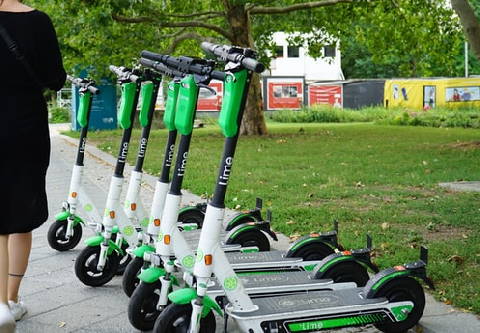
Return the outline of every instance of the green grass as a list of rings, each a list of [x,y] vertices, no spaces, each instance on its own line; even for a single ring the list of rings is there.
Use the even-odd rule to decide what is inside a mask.
[[[289,236],[331,229],[333,219],[340,220],[340,241],[348,248],[363,247],[367,231],[373,236],[376,261],[382,268],[418,259],[419,245],[427,245],[430,250],[429,274],[436,283],[438,299],[480,314],[480,194],[451,192],[436,186],[440,182],[467,180],[480,180],[480,131],[471,129],[386,126],[367,124],[287,124],[269,123],[269,136],[240,138],[227,197],[227,206],[232,207],[240,205],[242,209],[252,207],[256,196],[262,197],[266,207],[273,209],[273,228]],[[217,128],[210,128],[195,130],[185,179],[183,187],[197,194],[212,195],[223,142]],[[147,155],[145,169],[152,174],[158,174],[164,149],[166,134],[164,130],[153,131]],[[102,150],[117,154],[120,131],[92,133],[90,137]],[[129,163],[134,163],[136,145],[132,145]],[[138,141],[139,131],[135,131],[133,143]]]

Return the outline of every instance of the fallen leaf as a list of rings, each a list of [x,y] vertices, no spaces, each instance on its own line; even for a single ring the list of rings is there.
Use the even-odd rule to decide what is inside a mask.
[[[385,222],[381,224],[381,228],[384,230],[388,229],[389,228],[389,224],[386,222]]]
[[[66,326],[66,322],[58,322],[57,325],[59,328],[62,328]]]
[[[236,205],[235,208],[237,210],[241,208],[241,205]]]
[[[290,225],[293,224],[297,223],[291,220],[290,220],[286,222],[286,224]]]
[[[458,265],[460,265],[464,262],[464,258],[458,255],[454,255],[450,256],[447,260],[449,262],[453,262]]]

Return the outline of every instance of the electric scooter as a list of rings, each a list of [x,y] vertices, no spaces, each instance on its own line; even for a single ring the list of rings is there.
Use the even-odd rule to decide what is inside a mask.
[[[84,164],[85,146],[87,138],[91,107],[93,96],[100,93],[99,89],[95,87],[95,81],[87,79],[74,78],[70,76],[66,78],[79,88],[79,96],[80,100],[77,112],[77,122],[81,128],[81,130],[76,159],[73,169],[70,184],[67,201],[62,203],[62,211],[55,215],[55,222],[50,225],[47,235],[48,242],[51,247],[58,251],[65,251],[75,248],[82,238],[83,231],[82,224],[95,228],[97,224],[95,222],[100,220],[101,218],[91,199],[83,188],[81,183],[83,175]],[[81,205],[86,213],[89,221],[84,221],[77,213],[78,205]]]
[[[120,75],[118,80],[122,88],[122,97],[118,117],[118,122],[123,131],[122,139],[115,167],[114,175],[112,177],[107,197],[105,211],[102,221],[97,228],[101,230],[97,235],[86,240],[87,247],[82,250],[75,262],[75,275],[85,284],[91,286],[100,286],[110,281],[116,273],[120,264],[120,259],[126,256],[130,258],[126,251],[129,243],[139,240],[134,231],[141,230],[140,226],[131,226],[123,217],[121,213],[120,197],[124,181],[123,174],[129,147],[130,140],[136,113],[136,109],[142,85],[142,78],[138,72],[132,72],[123,68],[109,67],[115,74]]]
[[[220,307],[207,294],[212,272],[224,289],[228,303],[225,307],[225,315],[234,318],[243,332],[308,332],[331,328],[363,325],[372,323],[385,332],[403,332],[417,323],[421,317],[425,303],[423,288],[413,277],[418,277],[424,280],[429,286],[434,287],[426,274],[427,250],[422,248],[420,261],[381,271],[368,281],[365,287],[302,293],[291,296],[266,295],[252,299],[248,294],[241,280],[236,274],[225,253],[219,245],[219,226],[224,214],[224,203],[229,177],[225,177],[225,169],[230,174],[239,134],[238,133],[246,102],[247,94],[253,71],[260,72],[263,66],[252,58],[253,52],[239,48],[202,43],[202,48],[219,57],[228,61],[227,67],[232,75],[227,77],[225,88],[225,106],[236,101],[237,109],[221,113],[219,120],[220,126],[226,139],[214,196],[208,206],[193,270],[195,278],[195,288],[180,289],[170,294],[168,298],[172,303],[163,310],[155,323],[154,332],[215,332],[215,320],[212,309],[222,314]]]
[[[370,248],[357,252],[355,256],[342,254],[342,261],[335,257],[323,262],[319,261],[314,264],[309,262],[314,267],[318,262],[324,270],[318,270],[313,275],[305,272],[291,272],[285,279],[280,279],[278,274],[268,275],[269,270],[258,268],[249,269],[250,273],[254,275],[262,274],[261,283],[258,277],[249,278],[248,292],[253,294],[264,292],[266,287],[274,288],[276,294],[290,293],[337,288],[342,288],[341,284],[333,285],[333,282],[353,281],[361,284],[369,278],[366,270],[357,262],[359,261],[376,268],[370,261]],[[173,286],[175,278],[171,273],[173,272],[169,249],[159,241],[157,245],[157,254],[154,258],[158,260],[159,255],[163,261],[166,271],[159,267],[152,267],[141,274],[142,283],[132,296],[129,306],[129,319],[133,326],[139,329],[150,329],[152,322],[166,304],[166,295]],[[184,252],[183,260],[179,261],[185,270],[184,278],[191,286],[191,268],[194,260],[193,255],[184,245],[177,245],[176,240],[183,238],[171,225],[168,230],[164,230],[165,226],[169,225],[168,220],[162,219],[162,233],[171,237],[169,244],[173,244],[174,255],[178,258],[182,258],[182,252]],[[224,296],[218,285],[209,288],[209,293],[214,294],[218,297]],[[290,266],[287,270],[294,271],[302,270],[302,268]],[[185,63],[185,57],[182,57],[184,71],[187,67]],[[193,68],[199,67],[198,64],[190,64]],[[324,279],[335,277],[336,281]],[[308,238],[304,238],[301,242],[307,242]],[[313,278],[323,279],[313,281]],[[334,264],[333,259],[339,263]],[[202,72],[201,68],[196,71]],[[158,252],[163,251],[163,255]],[[364,258],[363,262],[360,258]]]
[[[154,252],[153,242],[157,239],[161,217],[160,215],[163,210],[165,198],[167,194],[169,183],[169,171],[173,154],[174,141],[176,133],[174,121],[178,94],[180,85],[180,79],[186,75],[184,73],[170,69],[160,64],[153,66],[153,62],[143,59],[144,62],[151,65],[155,70],[165,75],[174,77],[174,79],[169,85],[168,95],[164,117],[165,126],[169,129],[169,138],[164,159],[161,175],[156,187],[150,220],[149,229],[147,233],[148,241],[140,247],[132,251],[134,258],[127,268],[123,277],[122,285],[125,293],[129,298],[141,280],[137,276],[143,266],[147,270],[150,263],[144,260],[145,253]],[[247,212],[243,212],[236,215],[230,220],[226,229],[227,235],[224,243],[228,251],[238,251],[244,246],[256,246],[261,251],[270,249],[270,245],[263,233],[269,233],[276,241],[276,235],[271,231],[269,222],[262,219],[261,212],[261,200],[257,199],[257,208]],[[190,212],[180,210],[178,216],[178,222],[177,227],[183,231],[189,231],[197,229],[199,226],[196,222],[186,223]],[[188,242],[197,242],[199,233],[194,233],[188,232],[184,234]],[[232,230],[236,227],[247,222],[250,223],[247,228],[241,228],[238,230]],[[196,105],[195,97],[192,104]],[[196,95],[189,94],[190,98]],[[204,88],[205,84],[199,86]],[[233,233],[228,231],[236,231]]]

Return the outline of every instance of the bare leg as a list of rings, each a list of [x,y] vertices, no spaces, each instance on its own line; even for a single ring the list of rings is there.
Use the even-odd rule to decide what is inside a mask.
[[[0,235],[0,303],[7,304],[8,299],[7,295],[8,277],[8,268],[9,264],[8,251],[8,241],[9,235]]]
[[[8,285],[8,299],[18,303],[18,293],[23,276],[27,269],[32,241],[32,235],[30,231],[29,233],[15,234],[11,234],[8,241],[9,259],[9,272]]]

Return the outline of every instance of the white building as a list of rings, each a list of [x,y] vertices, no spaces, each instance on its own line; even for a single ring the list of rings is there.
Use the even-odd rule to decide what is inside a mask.
[[[271,61],[270,76],[304,76],[306,82],[333,80],[344,80],[344,76],[341,67],[341,54],[338,45],[326,46],[323,49],[323,57],[315,59],[308,55],[306,46],[302,47],[290,46],[287,40],[288,34],[281,32],[277,32],[273,34],[273,39],[277,47],[276,51],[276,59]]]

